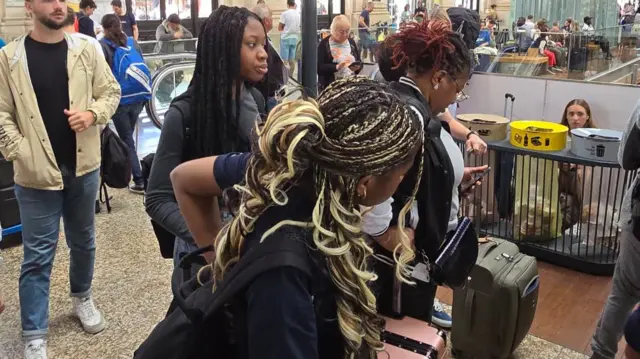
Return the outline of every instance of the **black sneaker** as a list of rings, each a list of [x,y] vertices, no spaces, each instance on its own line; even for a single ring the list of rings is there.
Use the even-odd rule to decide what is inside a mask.
[[[134,184],[129,187],[129,191],[133,193],[139,194],[143,194],[145,193],[143,184]]]

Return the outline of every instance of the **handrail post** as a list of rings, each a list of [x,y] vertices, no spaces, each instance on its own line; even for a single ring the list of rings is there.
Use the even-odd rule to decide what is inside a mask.
[[[302,84],[307,94],[313,97],[317,96],[317,48],[318,44],[317,37],[317,9],[315,1],[307,0],[302,0],[301,24],[302,24],[301,32],[302,40],[302,54],[301,69],[297,70],[302,72]]]
[[[633,85],[637,85],[638,83],[638,70],[640,69],[640,65],[636,64],[634,64],[633,67],[633,69],[631,77],[631,84]]]

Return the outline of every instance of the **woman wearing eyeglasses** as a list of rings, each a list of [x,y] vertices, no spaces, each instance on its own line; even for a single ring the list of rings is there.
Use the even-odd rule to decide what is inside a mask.
[[[344,15],[339,15],[334,18],[331,25],[331,35],[322,40],[319,44],[317,53],[318,79],[319,90],[321,90],[325,88],[337,78],[352,76],[359,73],[362,69],[360,53],[354,40],[349,37],[350,31],[350,23],[348,18]]]
[[[384,44],[392,49],[392,62],[396,68],[407,67],[406,75],[390,85],[422,121],[425,133],[424,168],[421,183],[430,183],[421,187],[416,198],[417,222],[415,237],[416,252],[433,261],[440,246],[458,226],[459,190],[460,185],[469,181],[474,173],[483,171],[486,167],[465,168],[463,156],[453,137],[447,121],[439,119],[437,115],[444,112],[450,104],[458,102],[464,98],[464,89],[475,63],[474,57],[460,35],[452,30],[449,22],[438,20],[426,20],[421,23],[408,23],[403,31],[388,38]],[[363,230],[377,240],[386,251],[392,252],[398,245],[398,230],[395,226],[400,209],[398,204],[404,203],[411,194],[413,184],[408,175],[391,200],[377,206],[365,215]],[[425,285],[403,289],[403,298],[413,298],[407,303],[403,300],[403,313],[435,324],[442,327],[451,327],[451,317],[435,315],[435,311],[444,314],[439,306],[433,307],[437,283],[426,283]],[[382,311],[391,306],[390,286],[393,278],[378,270],[380,287],[379,307]],[[416,216],[412,215],[411,222],[415,222]],[[417,164],[412,171],[419,171]]]

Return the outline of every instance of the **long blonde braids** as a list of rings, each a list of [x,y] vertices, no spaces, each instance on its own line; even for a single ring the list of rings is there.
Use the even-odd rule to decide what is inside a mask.
[[[357,201],[356,185],[362,176],[385,174],[412,160],[422,147],[422,129],[417,119],[386,86],[364,78],[350,78],[336,81],[321,94],[317,103],[312,100],[298,100],[278,105],[259,129],[258,151],[251,160],[246,174],[246,186],[235,186],[243,196],[236,218],[220,233],[216,241],[216,259],[214,263],[214,277],[221,280],[228,266],[238,261],[245,235],[253,230],[255,222],[268,206],[284,206],[288,203],[287,190],[299,180],[313,180],[317,199],[309,222],[282,221],[262,235],[262,241],[282,225],[293,225],[312,228],[314,244],[325,257],[328,271],[337,290],[337,315],[340,328],[345,341],[345,358],[355,357],[364,352],[373,359],[381,348],[380,334],[382,323],[376,312],[376,300],[370,288],[370,282],[376,279],[376,275],[368,270],[367,264],[372,252],[361,230],[361,215]],[[406,264],[415,256],[405,235],[398,249],[398,275],[407,280]],[[410,206],[409,202],[402,211],[406,213]]]

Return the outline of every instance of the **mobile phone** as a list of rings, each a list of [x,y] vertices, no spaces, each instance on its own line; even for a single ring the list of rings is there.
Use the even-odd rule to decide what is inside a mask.
[[[491,167],[487,167],[485,170],[479,173],[474,174],[471,180],[461,186],[461,193],[465,192],[486,175],[491,169]]]
[[[347,67],[351,68],[356,67],[361,67],[363,63],[360,61],[356,61],[352,63]]]

